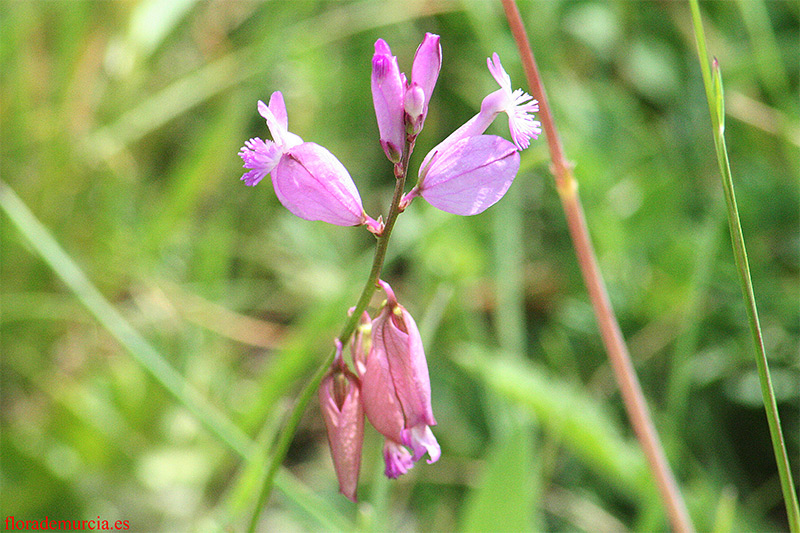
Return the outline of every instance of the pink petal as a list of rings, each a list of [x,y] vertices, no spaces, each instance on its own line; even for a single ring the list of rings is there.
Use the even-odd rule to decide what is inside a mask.
[[[276,91],[271,96],[269,106],[259,100],[257,105],[259,113],[266,121],[271,134],[275,143],[284,151],[289,149],[302,143],[302,139],[298,136],[288,131],[288,119],[285,104],[281,91]]]
[[[280,150],[274,142],[270,141],[264,141],[259,138],[253,138],[245,142],[238,155],[243,159],[245,169],[251,169],[241,177],[247,186],[253,186],[259,183],[278,163],[281,156]]]
[[[372,62],[372,69],[371,86],[375,111],[379,128],[381,144],[388,158],[393,162],[399,162],[405,145],[405,134],[403,102],[405,89],[405,83],[401,76],[396,57],[392,56],[389,46],[382,38],[375,43],[375,52]]]
[[[440,43],[440,36],[433,34],[427,32],[416,52],[412,67],[411,83],[419,86],[422,90],[424,95],[423,116],[427,114],[427,109],[440,71],[442,59],[442,53]]]
[[[367,357],[365,369],[362,375],[362,392],[366,416],[379,433],[396,442],[401,442],[401,432],[404,428],[404,419],[402,407],[396,395],[385,347],[376,345],[373,338],[372,347]],[[376,320],[372,322],[374,327]]]
[[[441,450],[439,445],[429,426],[425,425],[419,425],[403,431],[401,436],[403,444],[412,448],[414,452],[412,460],[416,462],[427,452],[430,458],[427,462],[430,464],[437,462],[441,455]]]
[[[288,130],[288,117],[284,99],[282,93],[279,91],[274,91],[270,97],[269,108],[279,124],[284,128]]]
[[[481,135],[460,140],[435,157],[419,187],[419,194],[435,207],[447,212],[459,215],[474,215],[482,212],[501,199],[512,183],[519,169],[520,157],[514,145],[501,137],[490,135]]]
[[[385,463],[385,475],[391,479],[395,479],[409,471],[414,465],[411,454],[401,445],[386,438],[383,452]]]
[[[340,226],[352,226],[364,223],[365,216],[358,191],[346,169],[336,157],[326,149],[314,143],[305,142],[284,153],[272,174],[274,188],[280,202],[295,215],[307,220],[320,220]]]
[[[436,425],[431,406],[431,391],[426,358],[418,329],[410,314],[401,304],[393,309],[387,306],[388,313],[382,313],[373,323],[373,343],[377,345],[382,344],[386,350],[395,392],[401,405],[405,420],[404,427],[409,428],[419,425]]]

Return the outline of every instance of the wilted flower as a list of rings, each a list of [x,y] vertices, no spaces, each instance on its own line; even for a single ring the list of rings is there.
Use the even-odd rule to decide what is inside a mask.
[[[356,493],[360,467],[364,427],[364,412],[361,396],[359,380],[347,367],[342,357],[342,343],[337,339],[336,344],[337,352],[330,370],[320,383],[319,396],[321,408],[327,431],[328,440],[335,469],[339,483],[340,492],[352,501],[356,501]]]
[[[440,458],[440,448],[429,426],[436,425],[431,406],[431,392],[427,364],[420,336],[415,322],[406,309],[398,303],[390,286],[382,281],[378,281],[389,298],[380,313],[372,322],[372,344],[366,363],[365,371],[361,377],[364,406],[367,417],[372,424],[387,440],[384,449],[387,476],[394,478],[404,473],[427,452],[430,464]],[[411,448],[412,454],[405,450],[403,446]]]

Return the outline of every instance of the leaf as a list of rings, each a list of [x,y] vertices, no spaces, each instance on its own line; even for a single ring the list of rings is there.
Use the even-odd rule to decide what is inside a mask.
[[[532,429],[529,423],[522,423],[513,427],[509,433],[495,443],[489,452],[482,480],[479,486],[471,491],[465,511],[461,529],[467,532],[494,531],[521,531],[530,530],[535,497],[534,490],[534,447]]]

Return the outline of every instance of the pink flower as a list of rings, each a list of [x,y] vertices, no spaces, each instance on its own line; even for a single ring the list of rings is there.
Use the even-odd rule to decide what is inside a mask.
[[[341,341],[336,340],[337,353],[330,371],[322,380],[319,390],[319,397],[321,408],[327,431],[329,445],[341,493],[355,503],[361,459],[364,427],[364,411],[361,397],[359,380],[347,367],[343,360]]]
[[[541,131],[540,123],[530,114],[538,110],[538,104],[531,96],[519,89],[512,91],[510,79],[496,53],[487,62],[490,72],[501,87],[483,98],[480,112],[454,132],[427,154],[420,167],[418,184],[403,198],[401,206],[406,207],[415,196],[422,196],[437,208],[454,214],[467,215],[480,213],[498,201],[507,191],[519,168],[519,156],[516,152],[529,146],[531,138],[536,138]],[[513,144],[498,137],[482,135],[500,113],[508,114]]]
[[[406,90],[405,96],[404,107],[407,115],[406,120],[408,127],[408,132],[415,135],[421,131],[428,111],[428,106],[441,69],[442,55],[439,36],[427,32],[416,52],[412,67],[411,83]]]
[[[519,153],[512,143],[500,137],[491,135],[481,135],[462,139],[449,147],[441,156],[434,159],[424,176],[418,183],[402,200],[406,203],[419,194],[432,205],[449,213],[460,215],[474,215],[482,212],[502,198],[512,183],[518,171],[520,163]]]
[[[380,224],[365,214],[357,188],[347,170],[336,157],[326,149],[314,143],[304,141],[298,136],[288,131],[288,118],[282,94],[277,90],[272,95],[268,106],[261,101],[257,102],[259,112],[266,120],[274,141],[255,138],[248,140],[239,153],[248,171],[241,177],[247,185],[253,186],[260,182],[267,174],[271,174],[273,186],[280,202],[294,214],[307,220],[320,220],[340,226],[351,226],[367,224],[371,231],[379,231]]]
[[[421,131],[428,109],[428,105],[437,80],[441,65],[441,49],[438,36],[427,32],[416,52],[412,67],[411,83],[407,83],[407,78],[399,69],[397,58],[391,55],[391,51],[387,43],[381,38],[375,44],[375,52],[372,62],[372,76],[371,85],[374,105],[379,128],[381,145],[390,161],[397,163],[402,159],[407,134],[415,136]]]
[[[440,448],[429,426],[436,425],[431,406],[431,392],[427,364],[419,332],[413,319],[406,309],[398,303],[390,286],[382,281],[378,281],[389,299],[372,323],[372,344],[362,377],[362,392],[366,416],[372,424],[387,440],[384,449],[387,476],[394,478],[404,473],[425,454],[429,455],[429,463],[437,461],[441,455]],[[410,454],[403,446],[411,448]]]
[[[391,51],[387,43],[382,39],[378,39],[375,44],[375,51],[372,62],[372,73],[371,84],[374,106],[379,127],[380,141],[385,153],[390,161],[397,163],[401,160],[405,142],[405,133],[403,109],[404,81],[401,75],[396,57],[391,55]]]

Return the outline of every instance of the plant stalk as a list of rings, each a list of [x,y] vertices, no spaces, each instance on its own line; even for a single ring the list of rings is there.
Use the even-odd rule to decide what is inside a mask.
[[[407,141],[403,159],[395,165],[395,173],[396,183],[388,215],[383,230],[378,237],[371,270],[357,303],[344,326],[338,338],[344,348],[348,344],[362,314],[366,309],[377,287],[388,247],[389,240],[398,215],[402,212],[400,205],[404,190],[410,156],[413,149],[414,141]],[[336,352],[335,348],[323,362],[301,392],[276,445],[274,453],[251,518],[248,530],[251,533],[255,532],[262,510],[270,496],[275,476],[284,459],[304,413],[334,359]]]
[[[606,350],[617,381],[630,422],[648,461],[671,524],[674,531],[685,533],[694,532],[693,526],[683,499],[671,470],[653,422],[626,345],[606,290],[589,234],[572,167],[566,159],[527,35],[515,0],[501,0],[508,22],[517,45],[532,95],[538,100],[540,109],[539,115],[548,141],[556,187],[560,197],[579,264],[590,298]]]

